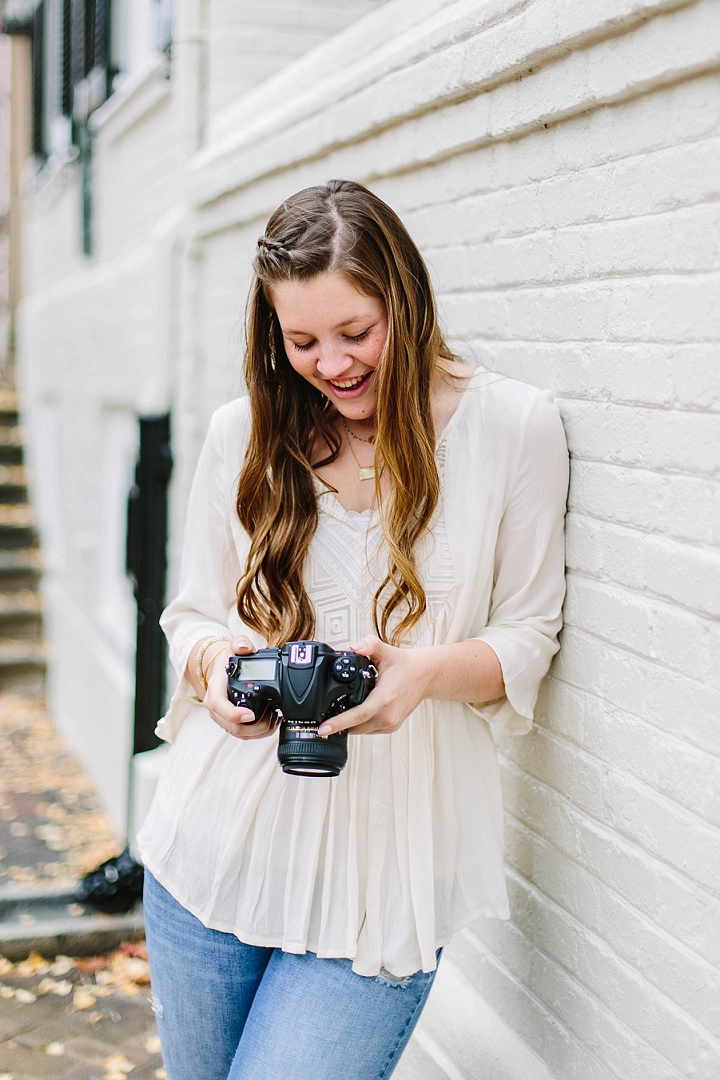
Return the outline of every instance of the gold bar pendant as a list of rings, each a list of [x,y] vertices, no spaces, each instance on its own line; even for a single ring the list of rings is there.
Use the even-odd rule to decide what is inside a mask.
[[[360,480],[362,481],[374,479],[376,474],[374,466],[369,466],[367,467],[360,467],[358,470],[358,475]]]

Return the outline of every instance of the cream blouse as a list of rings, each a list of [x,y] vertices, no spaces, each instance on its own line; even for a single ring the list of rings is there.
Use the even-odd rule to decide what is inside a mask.
[[[503,869],[503,813],[492,726],[518,735],[530,729],[538,687],[556,650],[564,594],[563,533],[568,461],[562,424],[548,393],[479,368],[469,382],[436,448],[442,495],[431,532],[421,541],[417,555],[427,595],[427,610],[407,644],[429,645],[481,638],[495,650],[502,667],[507,697],[485,705],[426,699],[393,735],[350,735],[348,767],[335,779],[283,775],[276,760],[276,737],[242,743],[213,723],[183,674],[193,645],[204,636],[245,633],[261,648],[266,642],[242,624],[236,610],[236,587],[250,544],[235,514],[234,497],[249,431],[248,400],[236,399],[214,413],[191,491],[179,594],[161,618],[180,683],[157,732],[173,746],[138,843],[144,863],[174,897],[209,927],[233,933],[245,943],[352,959],[356,973],[376,976],[382,967],[397,976],[435,969],[436,951],[459,928],[479,917],[509,917]],[[316,637],[339,649],[372,632],[372,601],[387,555],[377,515],[350,514],[318,483],[319,524],[306,563],[306,584],[317,614]]]

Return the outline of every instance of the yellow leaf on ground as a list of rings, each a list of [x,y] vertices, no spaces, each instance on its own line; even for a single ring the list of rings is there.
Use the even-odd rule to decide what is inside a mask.
[[[136,1066],[121,1052],[117,1052],[104,1059],[102,1063],[109,1073],[118,1073],[123,1076],[131,1072]]]
[[[50,1056],[63,1056],[65,1052],[65,1044],[58,1042],[51,1042],[45,1049],[45,1053]]]
[[[18,988],[15,992],[15,1000],[22,1004],[30,1004],[36,1002],[37,998],[35,994],[30,991],[23,988]]]
[[[88,991],[81,989],[75,991],[73,998],[73,1004],[74,1008],[80,1010],[93,1009],[96,1004],[96,998]]]
[[[159,1053],[161,1050],[161,1045],[159,1035],[148,1035],[144,1041],[144,1047],[147,1053],[152,1054]]]

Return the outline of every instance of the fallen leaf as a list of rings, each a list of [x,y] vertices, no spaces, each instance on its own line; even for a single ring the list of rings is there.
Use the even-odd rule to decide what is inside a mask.
[[[15,988],[8,986],[2,985],[4,986],[0,986],[0,997],[7,999],[14,998],[15,994]]]
[[[0,1075],[0,1080],[14,1080],[13,1075],[14,1074],[8,1073],[3,1073],[1,1074]]]
[[[122,966],[123,972],[128,975],[131,980],[138,983],[144,983],[149,984],[150,980],[150,971],[148,962],[144,959],[133,957],[128,957]]]
[[[71,957],[63,955],[58,955],[49,970],[49,974],[56,977],[65,975],[75,967],[75,963]]]
[[[0,956],[0,975],[5,975],[10,973],[14,968],[14,964],[5,957]]]
[[[161,1043],[158,1035],[150,1035],[144,1039],[144,1047],[147,1053],[152,1054],[159,1053],[161,1050]]]
[[[35,994],[28,990],[23,988],[18,988],[15,992],[15,1000],[22,1004],[30,1004],[36,1002],[37,998]]]
[[[93,1024],[97,1023],[103,1019],[103,1015],[100,1011],[95,1011],[88,1014],[87,1019],[88,1023]]]
[[[160,1068],[155,1071],[155,1076],[156,1080],[167,1080],[166,1072],[164,1068]],[[0,1080],[2,1080],[1,1076]]]
[[[69,903],[67,907],[68,912],[71,916],[76,917],[82,916],[85,912],[85,908],[81,905],[77,903]]]
[[[58,1042],[51,1042],[45,1049],[45,1053],[50,1056],[63,1056],[65,1052],[65,1044]]]
[[[106,968],[108,964],[108,957],[104,955],[98,955],[94,956],[75,959],[75,966],[81,971],[85,973],[92,974]]]
[[[86,1010],[93,1009],[97,1002],[95,996],[87,991],[82,989],[77,989],[74,994],[72,1003],[75,1009],[80,1010]]]
[[[123,1076],[131,1072],[136,1066],[121,1052],[117,1052],[104,1059],[102,1063],[109,1073],[118,1073]]]

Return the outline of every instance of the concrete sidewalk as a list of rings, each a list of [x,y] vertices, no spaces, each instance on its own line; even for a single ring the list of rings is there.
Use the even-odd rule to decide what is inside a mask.
[[[100,807],[91,782],[65,747],[44,710],[40,696],[26,696],[3,691],[0,695],[0,883],[14,883],[27,886],[73,882],[105,859],[119,852],[121,845],[109,820]]]

